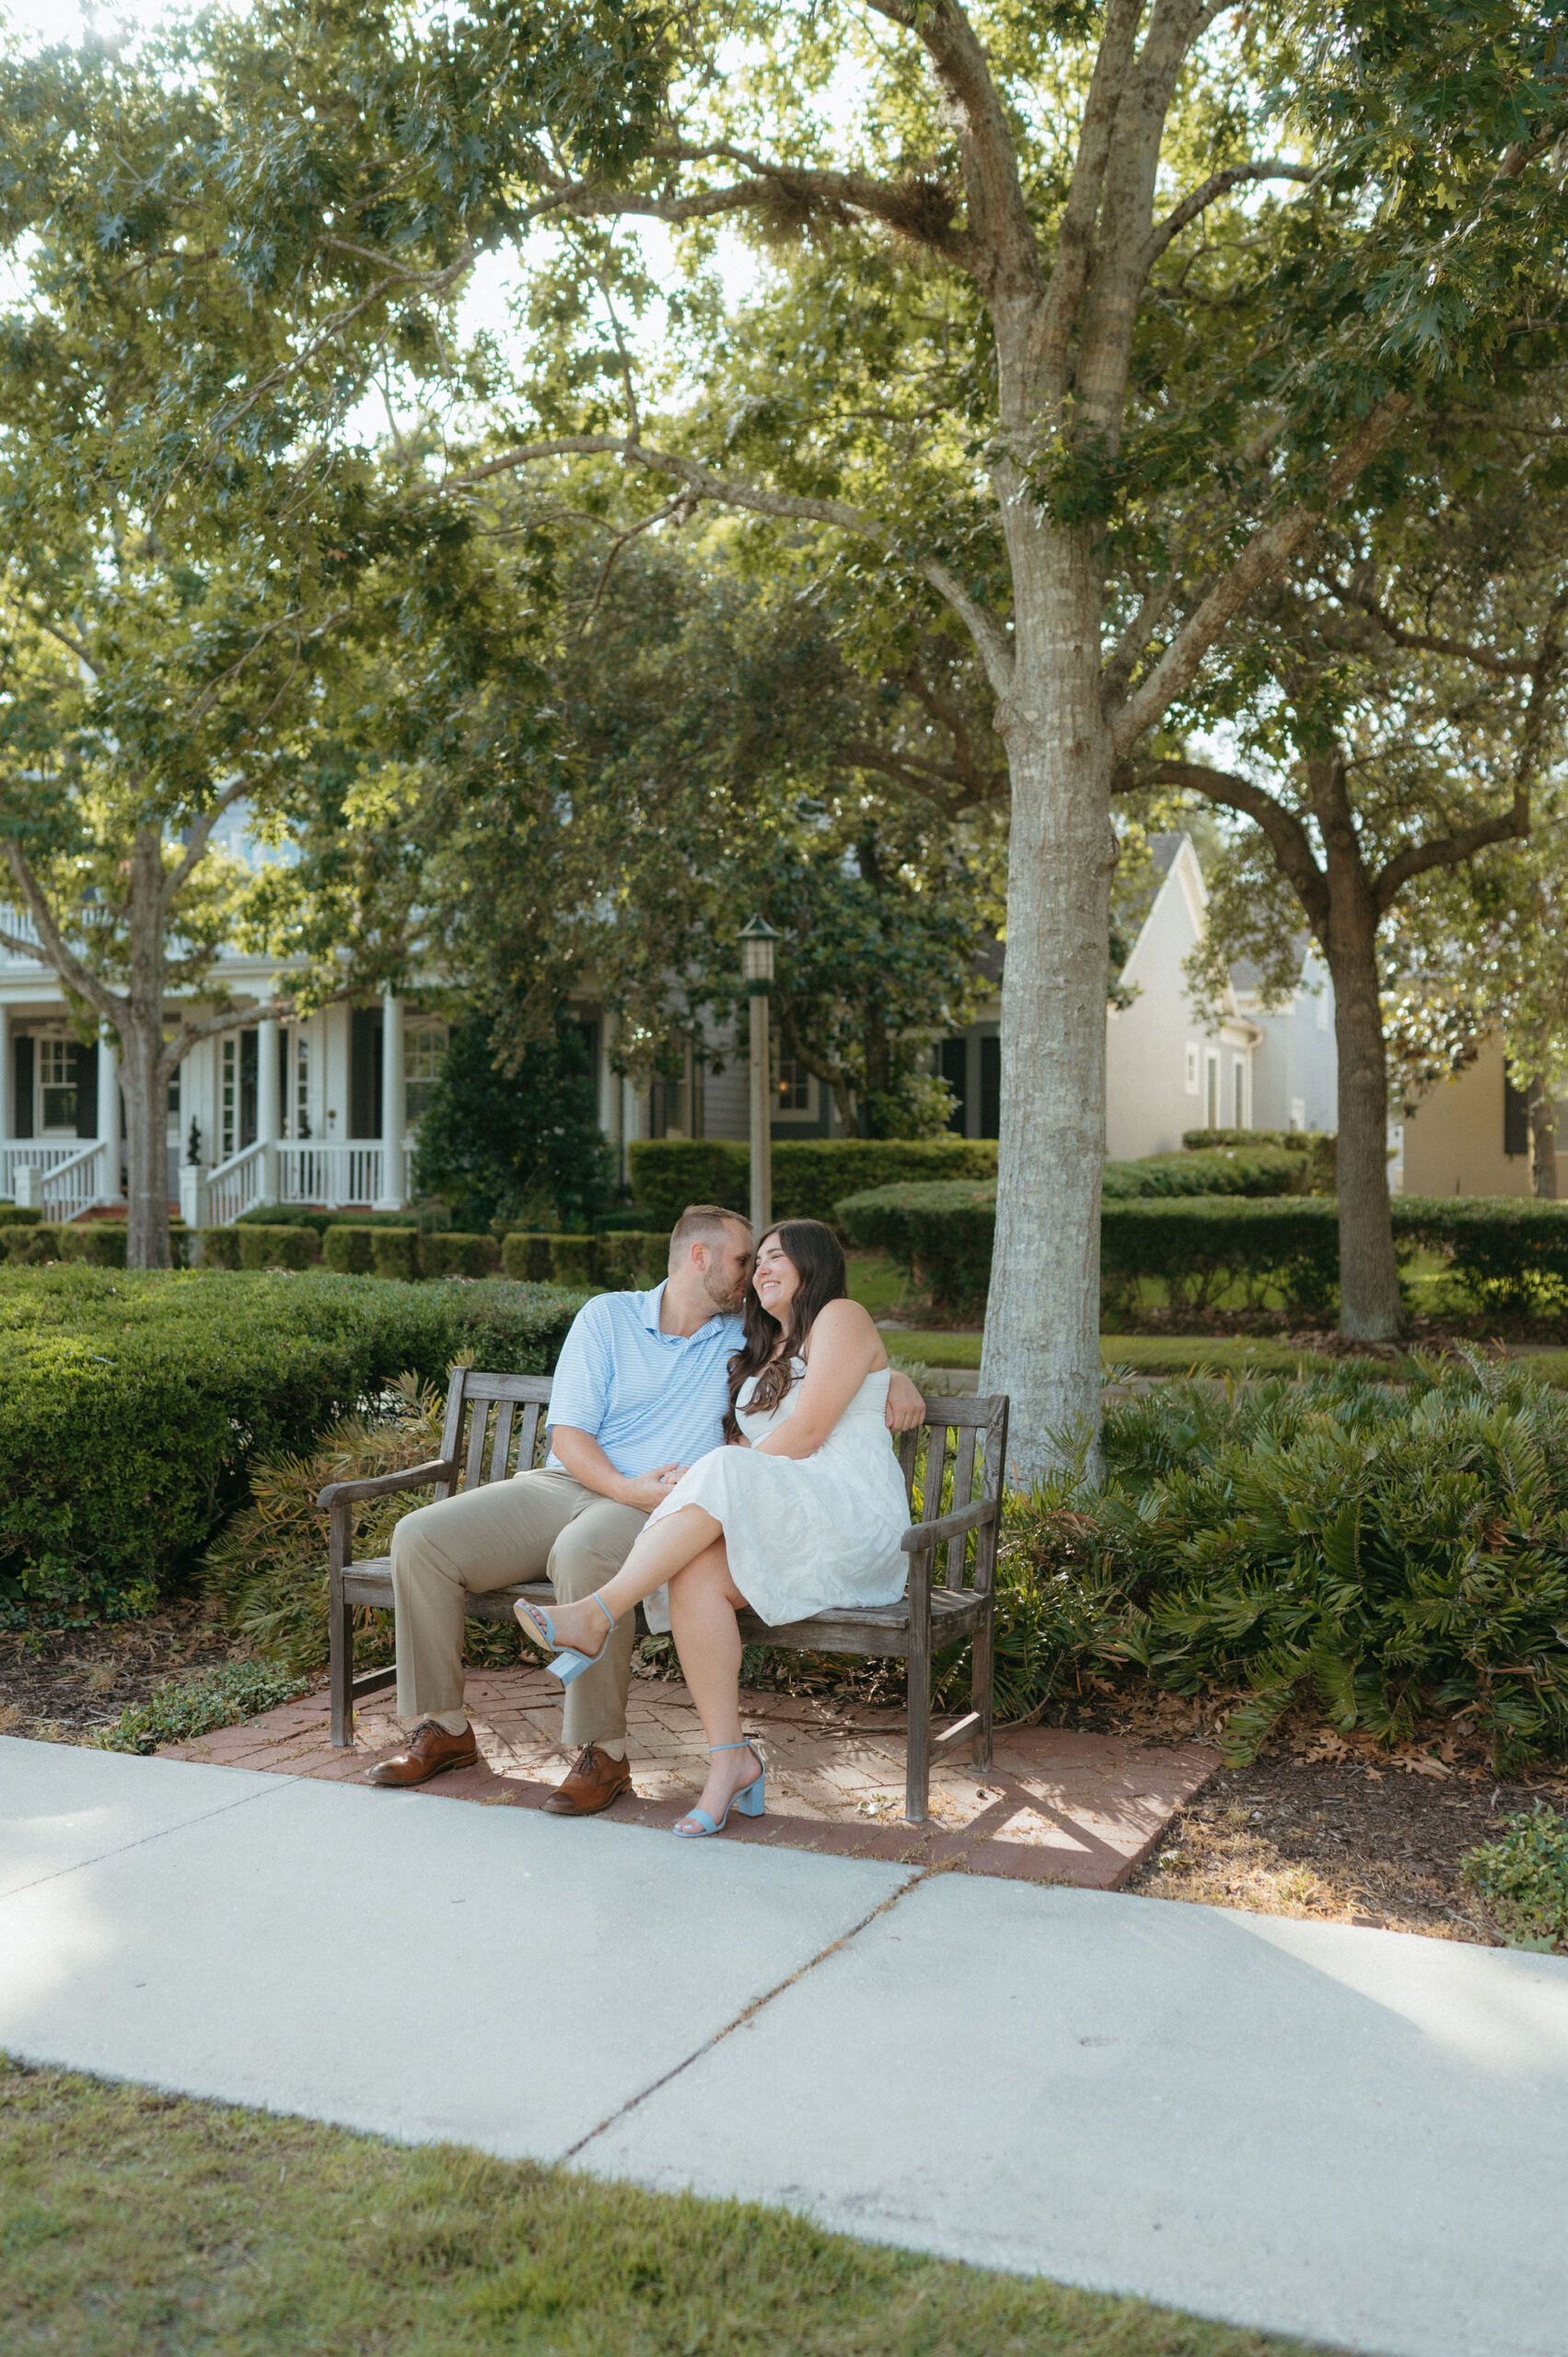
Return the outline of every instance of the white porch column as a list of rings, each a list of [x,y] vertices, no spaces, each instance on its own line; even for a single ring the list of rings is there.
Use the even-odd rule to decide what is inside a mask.
[[[99,1030],[97,1051],[98,1135],[100,1148],[98,1183],[100,1199],[112,1203],[120,1200],[120,1127],[119,1058],[112,1036],[105,1027]]]
[[[381,1190],[374,1207],[378,1210],[401,1210],[407,1202],[406,1183],[404,1049],[404,1013],[402,1001],[389,991],[383,997],[381,1172]]]
[[[280,1026],[275,1018],[266,1017],[259,1024],[257,1079],[257,1143],[261,1146],[258,1202],[273,1203],[279,1200],[277,1144],[280,1132],[279,1071]]]

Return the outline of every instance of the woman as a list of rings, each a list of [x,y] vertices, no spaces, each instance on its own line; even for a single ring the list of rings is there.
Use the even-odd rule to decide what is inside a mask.
[[[751,1816],[762,1813],[764,1772],[760,1752],[741,1736],[738,1684],[741,1645],[736,1611],[746,1605],[772,1626],[804,1619],[826,1608],[883,1606],[902,1596],[907,1570],[900,1541],[909,1519],[904,1484],[884,1425],[889,1361],[869,1313],[846,1296],[844,1257],[830,1228],[815,1221],[784,1222],[761,1238],[744,1306],[744,1346],[730,1362],[727,1444],[689,1468],[652,1514],[617,1575],[588,1598],[547,1612],[519,1601],[515,1613],[530,1641],[561,1651],[552,1668],[567,1683],[598,1658],[617,1619],[668,1584],[668,1616],[687,1684],[709,1739],[711,1765],[700,1803],[674,1829],[688,1837],[722,1831],[732,1805]]]

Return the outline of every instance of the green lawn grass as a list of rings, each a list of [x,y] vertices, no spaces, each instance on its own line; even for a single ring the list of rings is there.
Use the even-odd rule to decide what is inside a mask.
[[[760,2206],[661,2196],[445,2145],[409,2149],[311,2123],[8,2064],[0,2063],[0,2343],[89,2357],[157,2350],[165,2357],[296,2357],[303,2351],[454,2357],[459,2352],[526,2352],[531,2357],[1257,2357],[1298,2347],[1168,2311],[863,2245]]]

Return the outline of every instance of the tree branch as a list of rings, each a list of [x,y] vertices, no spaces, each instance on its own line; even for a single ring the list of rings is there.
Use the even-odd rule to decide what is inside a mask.
[[[1183,229],[1217,200],[1243,182],[1273,179],[1289,180],[1310,185],[1321,178],[1321,171],[1277,158],[1227,167],[1188,194],[1154,229],[1139,261],[1144,276]]]
[[[127,1004],[118,998],[85,966],[65,943],[41,887],[18,843],[13,838],[0,844],[14,879],[39,932],[39,944],[27,945],[25,954],[36,958],[40,955],[103,1019],[118,1028]]]
[[[1299,817],[1250,780],[1207,765],[1179,759],[1166,759],[1134,768],[1127,761],[1119,764],[1113,784],[1120,793],[1156,784],[1169,784],[1246,814],[1265,832],[1280,867],[1295,889],[1313,928],[1322,939],[1329,923],[1329,883],[1316,860],[1307,830]]]
[[[248,780],[240,776],[225,788],[211,809],[196,821],[181,859],[167,877],[164,888],[164,907],[168,908],[205,854],[210,835],[216,822],[245,793]]]
[[[1391,644],[1408,651],[1419,651],[1467,661],[1497,677],[1532,678],[1537,657],[1502,657],[1477,644],[1434,634],[1408,632],[1394,622],[1373,593],[1325,574],[1326,586],[1342,604],[1355,608],[1369,616]]]
[[[1379,401],[1327,472],[1320,501],[1302,504],[1257,531],[1226,574],[1215,584],[1180,629],[1141,687],[1121,706],[1112,731],[1117,756],[1127,756],[1139,737],[1192,682],[1205,656],[1249,597],[1278,575],[1293,554],[1315,534],[1327,513],[1387,443],[1411,406],[1410,397],[1395,393]]]
[[[1380,918],[1405,885],[1418,876],[1436,868],[1456,866],[1495,842],[1525,837],[1529,833],[1529,796],[1527,791],[1516,794],[1511,809],[1450,836],[1406,848],[1388,860],[1372,881],[1372,897]]]
[[[773,492],[756,485],[714,475],[697,460],[658,449],[625,435],[582,435],[520,446],[460,476],[447,478],[440,487],[445,492],[460,491],[539,459],[564,456],[615,455],[652,471],[666,473],[687,484],[691,498],[782,519],[816,521],[857,534],[896,556],[900,547],[894,535],[872,517],[842,502]],[[1013,645],[1003,624],[992,611],[971,597],[935,557],[916,555],[904,560],[950,606],[970,629],[993,686],[1003,696],[1012,682]]]

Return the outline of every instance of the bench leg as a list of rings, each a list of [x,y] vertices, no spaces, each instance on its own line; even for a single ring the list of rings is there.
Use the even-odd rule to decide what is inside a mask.
[[[330,1660],[331,1743],[338,1748],[354,1747],[354,1638],[353,1608],[343,1599],[342,1576],[334,1568],[330,1580]]]
[[[993,1768],[993,1733],[994,1666],[994,1597],[974,1631],[972,1652],[971,1709],[979,1714],[979,1724],[971,1743],[971,1762],[985,1773]]]
[[[929,1561],[910,1582],[911,1629],[907,1672],[908,1708],[907,1714],[906,1820],[912,1825],[927,1822],[930,1765],[931,1669]],[[923,1568],[923,1579],[917,1574]]]

